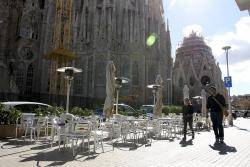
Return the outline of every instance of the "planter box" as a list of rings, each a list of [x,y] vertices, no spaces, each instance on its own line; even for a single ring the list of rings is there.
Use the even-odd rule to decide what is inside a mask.
[[[15,138],[16,126],[14,125],[0,125],[0,138],[5,138],[10,137]],[[24,129],[19,128],[18,131],[17,137],[21,137],[24,133]]]

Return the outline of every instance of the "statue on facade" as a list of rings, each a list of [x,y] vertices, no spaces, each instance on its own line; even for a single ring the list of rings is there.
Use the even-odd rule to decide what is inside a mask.
[[[189,98],[189,89],[187,85],[185,83],[183,90],[183,101],[185,98]]]

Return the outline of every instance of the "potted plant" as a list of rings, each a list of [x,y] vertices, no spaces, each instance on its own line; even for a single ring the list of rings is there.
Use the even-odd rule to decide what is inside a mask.
[[[18,110],[14,108],[6,109],[5,108],[1,103],[0,105],[0,138],[13,137],[15,137],[16,127],[16,123],[17,119],[21,116],[21,112]],[[25,130],[19,130],[19,134],[16,135],[20,136],[24,131]]]
[[[89,110],[85,108],[84,109],[80,107],[74,107],[70,112],[71,114],[82,117],[89,116],[93,113]]]
[[[47,108],[47,112],[46,110],[47,115],[60,116],[60,113],[61,115],[64,111],[64,110],[62,106],[59,107],[57,106],[54,106]]]

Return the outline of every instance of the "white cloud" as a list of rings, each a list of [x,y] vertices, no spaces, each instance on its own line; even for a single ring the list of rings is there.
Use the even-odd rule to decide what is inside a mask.
[[[168,7],[169,5],[169,9],[172,9],[176,3],[177,0],[170,0],[168,1],[169,3]]]
[[[250,76],[249,78],[250,70],[250,60],[246,60],[246,61],[241,62],[233,64],[234,65],[229,65],[229,72],[232,77],[233,81],[233,82],[235,85],[244,84],[250,84]],[[225,64],[224,65],[220,65],[220,67],[224,76],[226,76],[227,70],[227,68]],[[249,86],[249,90],[250,92],[250,88]]]
[[[183,29],[182,33],[184,37],[185,37],[189,36],[192,32],[196,32],[197,34],[201,34],[203,30],[202,26],[201,26],[197,24],[192,24],[194,25],[189,25],[183,28]]]
[[[231,77],[232,75],[232,82],[233,86],[231,89],[231,95],[249,94],[250,92],[250,76],[249,78],[250,70],[250,60],[246,60],[246,61],[241,62],[233,64],[234,65],[229,65],[229,72]],[[220,65],[220,67],[224,76],[226,76],[226,65]]]
[[[221,48],[227,45],[230,45],[231,47],[228,54],[229,60],[229,72],[232,77],[233,84],[232,93],[236,95],[241,94],[245,94],[250,92],[250,76],[249,78],[250,70],[250,17],[242,17],[235,25],[235,31],[229,32],[223,34],[219,34],[209,37],[208,38],[208,45],[212,48],[213,54],[218,62],[220,63],[220,67],[224,76],[227,76],[226,58],[224,50]]]
[[[213,35],[215,36],[208,37],[208,43],[211,48],[212,48],[213,52],[214,55],[220,64],[225,64],[225,53],[222,49],[223,46],[229,45],[232,47],[229,51],[229,63],[232,64],[238,63],[246,60],[250,60],[250,17],[243,17],[236,23],[235,28],[236,28],[234,32],[227,32],[223,34]]]

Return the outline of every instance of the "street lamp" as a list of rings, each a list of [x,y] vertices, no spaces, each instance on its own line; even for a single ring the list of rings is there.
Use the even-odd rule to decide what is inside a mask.
[[[156,97],[156,93],[159,87],[161,87],[161,85],[151,84],[153,85],[147,85],[147,89],[148,88],[152,89],[153,97],[153,104],[155,107],[156,99],[155,101]]]
[[[228,122],[229,120],[229,125],[233,125],[232,113],[231,106],[231,102],[230,91],[230,87],[227,87],[228,91],[228,103],[229,115]],[[226,46],[221,49],[225,50],[226,56],[227,70],[227,77],[229,77],[229,73],[228,58],[228,52],[230,48],[231,50],[231,46]]]
[[[58,67],[57,72],[64,73],[65,75],[65,77],[67,81],[67,94],[66,109],[66,113],[68,113],[69,109],[69,98],[70,92],[71,82],[73,79],[73,74],[77,73],[81,73],[82,71],[82,69],[78,69],[73,67],[61,67],[63,68],[59,68]]]
[[[116,94],[117,92],[116,101],[116,114],[118,114],[118,103],[119,93],[119,89],[123,86],[121,85],[129,82],[129,79],[124,77],[116,77],[115,80]]]

